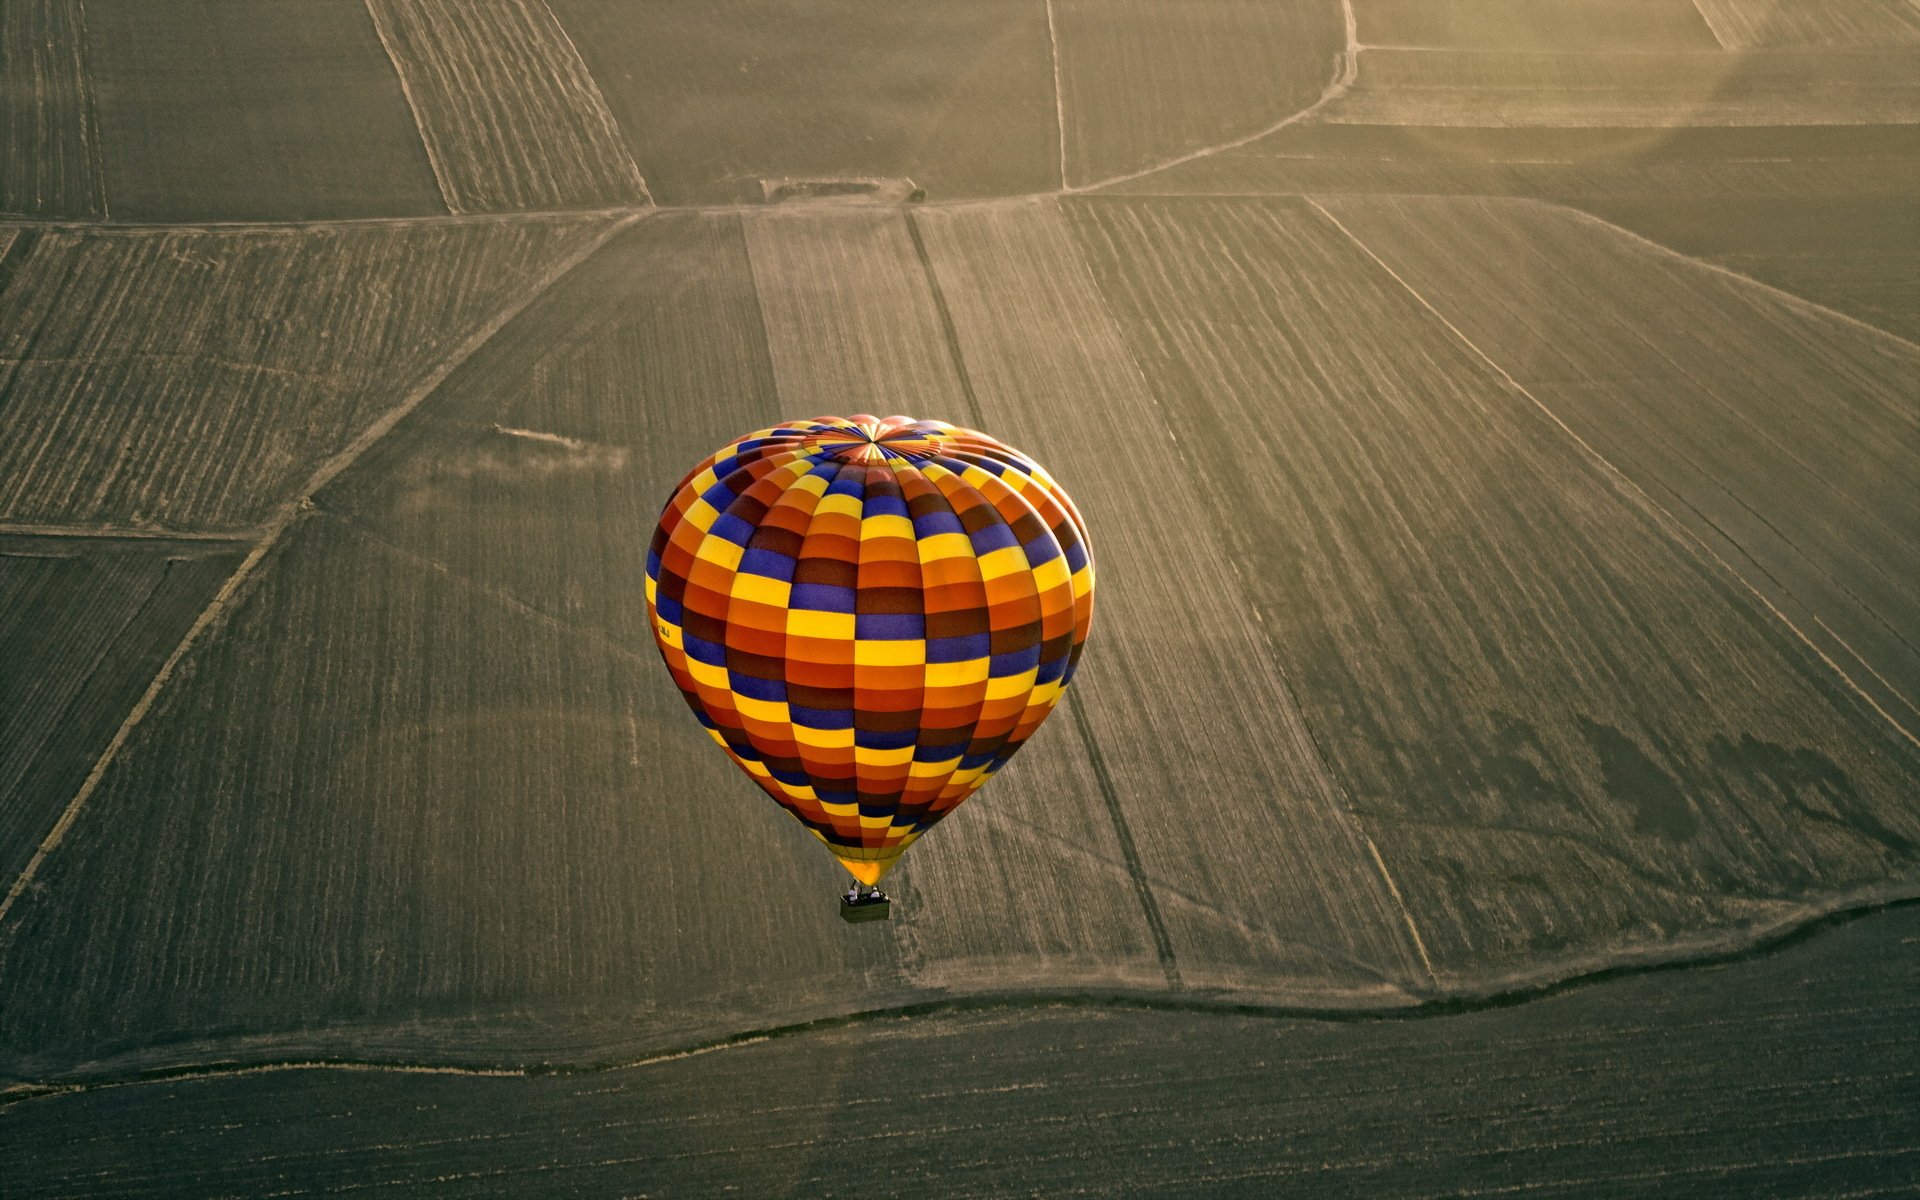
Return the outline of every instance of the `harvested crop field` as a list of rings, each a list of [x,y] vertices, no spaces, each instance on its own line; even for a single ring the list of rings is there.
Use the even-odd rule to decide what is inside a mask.
[[[1920,44],[1920,11],[1907,0],[1851,0],[1843,4],[1816,5],[1792,0],[1696,0],[1700,11],[1718,39],[1729,49],[1777,46],[1880,46],[1888,44]]]
[[[1556,0],[1548,5],[1526,0],[1352,0],[1359,43],[1365,47],[1441,49],[1494,48],[1516,51],[1630,51],[1717,50],[1723,48],[1693,0]]]
[[[1259,482],[1210,499],[1243,573],[1244,603],[1261,612],[1320,751],[1379,851],[1438,970],[1474,978],[1602,945],[1618,953],[1676,927],[1750,921],[1793,896],[1787,878],[1822,879],[1841,889],[1911,867],[1916,831],[1901,800],[1920,776],[1920,755],[1842,687],[1771,615],[1552,424],[1310,203],[1086,201],[1073,207],[1092,265],[1165,409],[1180,412],[1193,475]],[[1800,769],[1843,777],[1829,803],[1865,802],[1845,833],[1777,798]],[[1628,662],[1607,649],[1629,637],[1647,653]]]
[[[838,1024],[627,1067],[531,1078],[304,1068],[149,1081],[23,1100],[0,1112],[0,1134],[40,1150],[10,1181],[19,1197],[159,1197],[177,1193],[318,1195],[369,1188],[485,1196],[565,1195],[846,1194],[881,1197],[1047,1195],[1086,1191],[1172,1197],[1269,1197],[1279,1192],[1358,1197],[1432,1197],[1436,1177],[1452,1190],[1554,1196],[1845,1197],[1901,1194],[1920,1157],[1910,1126],[1920,920],[1910,906],[1829,929],[1762,958],[1629,978],[1484,1012],[1362,1022],[1076,1006],[996,1006]]]
[[[1590,455],[1512,382],[1551,340],[1505,342],[1497,369],[1336,219],[1358,202],[1089,198],[976,208],[653,215],[623,228],[476,348],[378,446],[320,491],[103,777],[88,814],[6,927],[4,1033],[18,1073],[58,1076],[88,1061],[156,1068],[212,1052],[222,1028],[249,1027],[253,1057],[386,1045],[469,1062],[631,1054],[860,1005],[992,990],[1186,992],[1296,1005],[1390,1007],[1746,939],[1834,904],[1907,886],[1920,830],[1900,801],[1920,779],[1920,753],[1672,518]],[[899,399],[1003,431],[1075,481],[1105,563],[1103,650],[1053,729],[905,864],[894,887],[908,909],[868,941],[848,944],[810,897],[832,877],[795,825],[739,788],[681,710],[637,622],[642,557],[620,532],[643,523],[680,464],[786,411],[897,406]],[[1835,322],[1683,263],[1672,281],[1767,314],[1792,361],[1816,373]],[[1076,431],[1112,424],[1199,486],[1159,496],[1101,468],[1105,450]],[[1600,237],[1589,259],[1610,272],[1645,270],[1647,252]],[[247,922],[179,923],[214,896],[238,897]],[[755,885],[714,893],[747,862]],[[1818,493],[1830,521],[1851,502]]]
[[[116,219],[148,221],[333,218],[410,215],[446,211],[398,81],[363,4],[301,0],[194,0],[189,15],[150,0],[86,0],[87,53],[100,131],[107,201]]]
[[[779,0],[731,0],[682,6],[648,5],[637,19],[634,6],[613,0],[548,0],[592,72],[653,194],[663,204],[726,203],[758,195],[757,182],[767,178],[910,177],[938,198],[1051,189],[1059,181],[1058,133],[1045,6],[1035,0],[977,0],[965,4],[903,5],[886,0],[834,0],[797,7]]]
[[[1327,111],[1324,119],[1348,123],[1513,127],[1635,127],[1911,124],[1920,119],[1920,49],[1872,47],[1788,52],[1638,51],[1598,52],[1367,48],[1360,53],[1357,85]]]
[[[339,226],[324,230],[82,232],[72,228],[24,233],[6,257],[10,278],[0,300],[0,520],[234,530],[258,524],[292,487],[401,400],[416,378],[570,252],[583,251],[602,222],[542,219],[419,227]]]
[[[333,5],[27,1],[0,9],[0,1142],[7,1196],[411,1192],[641,1194],[1892,1195],[1908,1187],[1920,779],[1920,58],[1899,6],[1759,0],[1306,0],[615,3],[611,0],[361,0]],[[886,876],[892,908],[839,911],[847,874],[713,747],[655,650],[649,560],[659,507],[690,465],[756,428],[857,411],[944,419],[1004,438],[1072,493],[1099,569],[1093,630],[1066,697],[1021,753]],[[727,640],[728,687],[770,689],[764,650]]]
[[[84,10],[78,0],[12,0],[0,13],[0,213],[47,217],[102,218],[106,216],[99,133],[87,63],[87,36]]]
[[[512,210],[609,207],[647,202],[646,185],[622,143],[613,118],[579,55],[543,0],[522,0],[476,5],[437,0],[373,0],[368,9],[400,76],[448,207],[455,213]]]
[[[1518,202],[1330,200],[1329,210],[1393,271],[1597,453],[1650,494],[1774,605],[1860,689],[1910,732],[1920,731],[1920,656],[1912,642],[1920,615],[1909,581],[1920,571],[1920,415],[1920,348],[1706,270],[1566,210]]]
[[[0,677],[0,879],[17,880],[119,726],[221,582],[239,563],[241,549],[228,542],[0,534],[0,659],[8,668]]]
[[[1342,75],[1346,37],[1341,6],[1333,0],[1273,5],[1255,0],[1215,0],[1169,5],[1142,0],[1053,0],[1050,9],[1058,65],[1063,177],[1067,186],[1080,187],[1149,168],[1203,148],[1255,134],[1310,107]]]

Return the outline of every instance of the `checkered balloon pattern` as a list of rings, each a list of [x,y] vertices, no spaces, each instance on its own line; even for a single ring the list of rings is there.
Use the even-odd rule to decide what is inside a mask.
[[[863,415],[796,421],[739,438],[701,463],[679,484],[663,510],[646,562],[650,625],[674,679],[702,725],[748,775],[817,836],[858,881],[875,884],[915,840],[991,777],[1039,727],[1074,675],[1091,621],[1094,573],[1085,526],[1065,491],[1030,458],[983,434],[941,422]]]

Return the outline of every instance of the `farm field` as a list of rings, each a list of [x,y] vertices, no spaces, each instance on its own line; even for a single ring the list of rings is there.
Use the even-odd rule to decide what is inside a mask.
[[[691,6],[652,5],[636,20],[633,6],[610,0],[548,0],[590,68],[653,195],[663,204],[724,203],[758,198],[762,178],[911,178],[937,198],[1042,191],[1059,180],[1058,132],[1045,6],[1020,0],[905,6],[881,0],[833,0],[800,8],[773,0],[734,0]]]
[[[643,609],[644,563],[624,531],[653,518],[681,469],[743,431],[775,423],[783,413],[841,407],[843,396],[811,393],[795,356],[771,354],[760,292],[782,269],[799,278],[835,247],[907,241],[898,213],[870,215],[854,211],[827,222],[661,213],[637,225],[508,329],[367,460],[363,470],[321,496],[321,504],[431,559],[653,662]],[[918,915],[900,925],[901,968],[919,988],[938,988],[1014,976],[1055,982],[1162,983],[1161,967],[1084,759],[1066,727],[1037,740],[995,781],[996,805],[963,807],[919,847],[888,884]],[[843,395],[867,395],[878,408],[939,382],[946,363],[922,356],[916,377],[896,361],[866,367],[851,349],[841,361]],[[885,297],[902,303],[891,318],[920,333],[929,319],[923,276],[894,277]],[[739,782],[702,740],[696,747],[722,788]],[[1072,904],[1023,904],[1021,893],[1076,897]],[[696,729],[675,695],[663,719]],[[803,865],[834,870],[803,838]],[[755,815],[791,835],[786,817],[770,810]],[[901,331],[884,323],[867,334],[876,343]],[[822,292],[839,282],[824,270],[812,280]],[[814,891],[790,899],[811,912]],[[817,889],[821,875],[796,876]]]
[[[364,4],[299,0],[195,0],[185,6],[141,0],[85,0],[86,62],[98,115],[107,204],[116,219],[130,221],[256,220],[404,216],[446,211],[405,98]]]
[[[1920,44],[1920,11],[1901,0],[1855,0],[1847,4],[1818,5],[1782,0],[1698,0],[1699,10],[1720,41],[1730,49],[1778,46],[1880,46],[1890,44]]]
[[[1299,713],[1270,633],[1245,601],[1236,546],[1219,536],[1217,498],[1206,487],[1144,488],[1134,474],[1102,467],[1114,449],[1086,431],[1103,427],[1200,482],[1165,407],[1136,366],[1138,350],[1118,327],[1064,215],[1052,205],[917,215],[942,304],[948,311],[980,424],[1003,429],[1074,486],[1100,554],[1105,667],[1077,679],[1071,704],[1083,738],[1102,753],[1102,788],[1134,847],[1131,864],[1164,932],[1170,985],[1285,992],[1297,1003],[1377,1003],[1432,983],[1415,938]],[[1204,806],[1169,805],[1167,796],[1209,796]]]
[[[46,1078],[180,1064],[217,1051],[250,1060],[379,1046],[407,1058],[477,1063],[594,1060],[882,1004],[985,991],[1179,993],[1318,1007],[1390,1008],[1749,940],[1828,908],[1911,888],[1920,829],[1900,801],[1920,778],[1920,756],[1727,571],[1586,454],[1328,216],[1359,202],[1114,198],[952,208],[663,213],[626,226],[477,348],[381,444],[318,492],[102,779],[86,813],[0,932],[0,1027],[13,1074]],[[639,628],[642,555],[626,539],[685,462],[782,412],[865,407],[913,407],[992,425],[1052,464],[1083,496],[1104,558],[1103,651],[1048,734],[906,862],[894,887],[904,911],[865,941],[849,942],[822,903],[836,869],[704,744]],[[1143,493],[1081,430],[1116,422],[1197,486]],[[1818,372],[1835,319],[1790,306],[1769,317],[1806,372]],[[1631,272],[1640,252],[1602,240],[1595,268]],[[249,919],[209,925],[184,916],[232,903]],[[1682,264],[1677,279],[1708,295],[1722,277]],[[1847,498],[1819,493],[1820,513],[1842,520]],[[1531,342],[1502,346],[1524,373]],[[1262,479],[1243,494],[1212,479]],[[1192,788],[1208,805],[1168,806]]]
[[[0,675],[0,878],[15,881],[78,789],[118,726],[219,584],[239,564],[240,549],[224,542],[0,535],[0,659],[7,667]]]
[[[1303,124],[1222,153],[1113,187],[1113,191],[1144,194],[1367,194],[1516,196],[1556,201],[1598,216],[1675,250],[1766,282],[1913,340],[1920,335],[1920,131],[1912,125],[1647,129],[1545,129]]]
[[[94,101],[86,67],[85,15],[79,0],[13,0],[0,10],[0,110],[0,213],[52,217],[103,218],[106,214]]]
[[[1513,51],[1635,51],[1718,50],[1724,48],[1692,0],[1561,0],[1545,5],[1525,0],[1352,0],[1359,44],[1366,47],[1445,49],[1498,48]]]
[[[1183,450],[1195,478],[1260,481],[1212,495],[1212,512],[1244,570],[1242,603],[1260,612],[1320,750],[1379,852],[1442,979],[1468,988],[1568,958],[1625,953],[1724,924],[1736,929],[1800,898],[1912,873],[1918,830],[1902,801],[1920,777],[1920,757],[1749,596],[1585,455],[1308,201],[1079,201],[1070,209],[1101,287],[1164,408],[1182,413]],[[1646,652],[1627,661],[1608,648],[1629,638]]]
[[[1216,0],[1170,5],[1144,0],[1058,0],[1050,6],[1056,45],[1062,137],[1062,178],[1075,188],[1154,166],[1178,156],[1256,133],[1312,105],[1341,73],[1345,39],[1344,16],[1337,0],[1277,5],[1253,0]]]
[[[1513,201],[1348,199],[1327,202],[1329,209],[1356,237],[1572,430],[1671,512],[1798,625],[1862,689],[1910,731],[1920,729],[1920,654],[1910,637],[1920,618],[1909,581],[1920,568],[1920,500],[1911,484],[1920,474],[1920,348],[1709,272],[1566,210]]]
[[[586,67],[544,0],[519,0],[475,6],[448,0],[373,0],[368,9],[400,76],[448,207],[455,213],[632,205],[647,202],[646,186],[620,140],[618,129]]]
[[[1912,124],[1920,117],[1920,47],[1781,51],[1777,52],[1661,51],[1611,51],[1607,52],[1365,48],[1360,53],[1356,86],[1322,114],[1327,121],[1366,124],[1415,124],[1441,126],[1633,127]]]
[[[571,1057],[633,1033],[686,1039],[805,1012],[839,1011],[838,997],[885,995],[892,939],[848,941],[828,904],[784,905],[785,919],[768,923],[767,894],[829,894],[835,869],[791,821],[770,822],[734,780],[650,661],[539,616],[324,513],[297,522],[256,576],[259,581],[135,733],[5,926],[4,1075],[34,1077],[94,1059],[173,1063],[215,1056],[347,1055],[381,1045],[412,1060]],[[689,808],[672,802],[687,794],[715,799]],[[194,920],[213,910],[238,919]],[[300,734],[284,736],[290,709]]]
[[[21,1100],[0,1111],[0,1136],[39,1150],[13,1172],[11,1192],[24,1200],[212,1194],[319,1195],[374,1187],[408,1191],[449,1188],[470,1196],[577,1195],[843,1194],[888,1197],[1059,1194],[1078,1189],[1152,1196],[1263,1197],[1293,1190],[1338,1197],[1428,1197],[1442,1176],[1451,1190],[1550,1196],[1841,1197],[1900,1194],[1920,1157],[1910,1121],[1920,978],[1920,916],[1910,906],[1829,928],[1756,959],[1614,979],[1509,1007],[1404,1020],[1349,1021],[1073,1006],[990,1006],[818,1027],[694,1056],[559,1076],[514,1077],[313,1069],[149,1081]]]
[[[22,0],[0,4],[0,1150],[5,1195],[407,1193],[768,1194],[1895,1195],[1920,1163],[1910,1125],[1920,849],[1920,21],[1910,0],[974,0],[931,6],[814,2]],[[1072,691],[1025,750],[888,875],[889,921],[842,923],[843,870],[715,749],[660,666],[647,618],[646,533],[685,468],[741,434],[799,416],[867,411],[976,425],[1034,456],[1077,499],[1099,567],[1097,615]]]
[[[413,380],[571,251],[583,250],[603,221],[542,218],[401,228],[375,225],[211,231],[88,232],[70,228],[23,232],[1,260],[8,276],[0,301],[0,521],[237,531],[257,524],[318,466],[399,401]]]
[[[1723,197],[1627,196],[1585,199],[1578,207],[1662,245],[1839,311],[1920,345],[1920,157],[1893,171],[1893,188],[1905,187],[1904,194],[1836,197],[1746,197],[1732,205]]]

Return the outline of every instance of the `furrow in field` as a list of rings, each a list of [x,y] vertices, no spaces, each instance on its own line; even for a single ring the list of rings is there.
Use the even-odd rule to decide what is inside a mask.
[[[1920,349],[1697,265],[1575,212],[1519,201],[1344,199],[1325,202],[1328,210],[1558,417],[1708,543],[1834,658],[1842,670],[1914,733],[1920,733],[1920,604],[1910,583],[1920,570]]]
[[[1085,186],[1255,132],[1314,103],[1339,72],[1346,47],[1342,6],[1334,0],[1274,5],[1256,0],[1215,0],[1169,5],[1147,0],[1054,0],[1065,185]]]
[[[23,523],[121,524],[184,529],[244,529],[255,525],[327,456],[348,443],[436,360],[560,256],[604,226],[604,220],[529,219],[515,222],[234,231],[38,232],[0,299],[0,518]]]
[[[650,203],[645,183],[626,149],[600,90],[545,0],[368,0],[368,10],[398,71],[449,207],[454,213],[604,207]]]
[[[86,11],[80,0],[10,0],[0,11],[0,136],[0,212],[58,218],[105,218],[107,211],[92,85],[89,73]]]
[[[1098,281],[1211,498],[1208,520],[1223,535],[1318,744],[1379,848],[1447,987],[1470,992],[1615,959],[1688,953],[1717,939],[1737,939],[1854,895],[1910,887],[1920,860],[1920,825],[1904,802],[1920,778],[1920,757],[1723,568],[1614,479],[1333,225],[1307,205],[1285,201],[1114,201],[1069,204]],[[1293,848],[1249,833],[1228,851],[1282,862]],[[1195,574],[1193,592],[1225,591],[1229,583]],[[1213,703],[1229,713],[1242,701],[1226,686]]]
[[[1186,416],[1172,397],[1155,394],[1108,309],[1060,207],[1051,204],[917,213],[987,428],[1034,454],[1069,488],[1090,524],[1100,581],[1096,632],[1071,700],[1098,744],[1186,985],[1327,998],[1428,986],[1415,941],[1302,720],[1285,663],[1247,594],[1236,547],[1223,534],[1212,464],[1197,456]]]

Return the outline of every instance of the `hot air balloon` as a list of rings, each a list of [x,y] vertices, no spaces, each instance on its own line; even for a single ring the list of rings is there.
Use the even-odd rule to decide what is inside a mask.
[[[818,838],[853,877],[848,907],[885,902],[876,886],[909,846],[998,771],[1040,726],[1073,677],[1091,624],[1094,572],[1085,525],[1064,489],[1032,459],[984,434],[938,421],[860,415],[795,421],[737,438],[690,470],[665,504],[648,553],[646,595],[651,628],[665,662],[695,716],[735,763]]]

